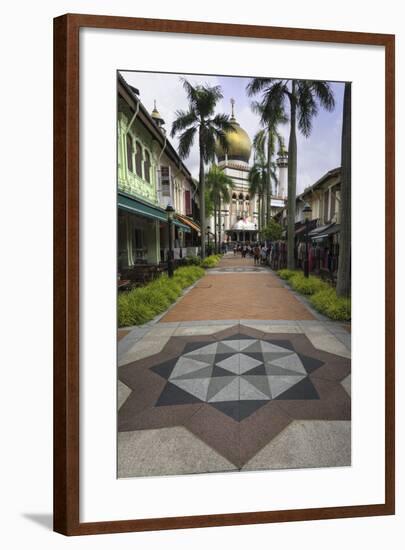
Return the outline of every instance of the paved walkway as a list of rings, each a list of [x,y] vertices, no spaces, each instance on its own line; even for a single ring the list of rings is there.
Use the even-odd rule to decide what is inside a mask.
[[[161,322],[241,319],[264,320],[309,320],[314,318],[310,311],[293,295],[291,291],[283,286],[278,278],[269,269],[262,267],[255,267],[253,259],[236,257],[232,255],[222,259],[217,269],[210,270],[197,284],[192,290],[161,319]]]
[[[235,258],[229,255],[224,258],[216,269],[212,270],[159,321],[127,330],[118,345],[118,476],[126,477],[245,470],[316,467],[349,466],[351,462],[351,387],[350,334],[338,323],[323,320],[312,312],[266,268],[255,268],[251,259]]]

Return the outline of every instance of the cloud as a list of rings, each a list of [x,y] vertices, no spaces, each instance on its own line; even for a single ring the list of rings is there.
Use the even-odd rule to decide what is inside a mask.
[[[340,165],[340,151],[343,84],[334,83],[332,86],[335,93],[336,107],[334,111],[330,113],[320,109],[318,115],[313,122],[313,129],[310,137],[306,138],[297,131],[297,193],[301,192],[318,179],[327,171]],[[180,82],[181,74],[149,73],[133,71],[126,71],[121,74],[131,84],[139,89],[141,100],[150,113],[152,111],[155,98],[157,102],[157,107],[166,123],[166,128],[169,134],[177,110],[182,109],[186,110],[188,106],[186,94]],[[230,114],[230,101],[232,97],[236,99],[235,112],[236,118],[252,139],[260,127],[258,116],[251,109],[252,98],[247,97],[245,90],[249,78],[185,75],[193,84],[204,83],[211,85],[221,85],[224,98],[218,102],[217,112]],[[198,143],[196,142],[185,162],[193,176],[198,179],[199,165]],[[288,123],[279,128],[288,148],[289,128]],[[176,149],[178,145],[178,138],[169,138]]]

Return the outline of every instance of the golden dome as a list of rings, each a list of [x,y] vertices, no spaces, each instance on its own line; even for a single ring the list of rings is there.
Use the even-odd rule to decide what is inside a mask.
[[[235,131],[229,131],[226,133],[226,137],[228,145],[227,156],[228,160],[240,161],[248,163],[251,155],[252,143],[246,131],[238,123],[235,118],[233,108],[235,102],[231,99],[232,109],[232,115],[230,119],[230,122]],[[219,162],[224,161],[225,159],[225,152],[221,144],[217,141],[216,148],[216,153]]]

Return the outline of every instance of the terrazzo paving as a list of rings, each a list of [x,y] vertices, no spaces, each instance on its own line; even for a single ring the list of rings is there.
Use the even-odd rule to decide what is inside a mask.
[[[118,457],[118,473],[121,477],[222,471],[266,468],[265,459],[275,448],[274,458],[268,461],[268,468],[314,467],[318,455],[320,468],[329,460],[331,465],[350,465],[350,431],[344,428],[350,421],[350,361],[345,355],[316,349],[300,325],[282,325],[296,331],[273,332],[271,323],[259,324],[254,328],[239,324],[220,325],[206,334],[203,327],[200,336],[195,325],[192,335],[175,335],[181,327],[166,327],[172,334],[164,345],[152,335],[154,330],[159,331],[161,324],[150,330],[149,355],[127,363],[125,357],[133,358],[138,348],[144,351],[141,338],[125,353],[119,368]],[[284,438],[289,442],[293,435],[285,429],[294,421],[305,421],[307,424],[297,424],[293,431],[294,441],[300,439],[296,432],[302,432],[302,444],[289,453],[284,463],[279,460]],[[315,437],[316,432],[334,440],[332,456],[328,459],[324,444]],[[283,438],[274,448],[269,445],[276,436]],[[160,445],[161,429],[166,434],[165,445]],[[193,468],[189,460],[193,454],[199,457]],[[176,443],[177,428],[181,428],[182,440]],[[156,445],[163,450],[156,456]],[[316,429],[310,426],[311,422],[318,422]],[[175,456],[169,449],[178,449]],[[319,429],[319,423],[327,422]]]
[[[221,262],[218,269],[205,277],[157,322],[126,330],[118,344],[118,385],[117,390],[118,420],[118,477],[129,477],[290,468],[351,466],[351,384],[350,333],[340,324],[323,320],[281,284],[265,267],[255,272],[247,259],[229,258],[228,263]],[[235,297],[246,291],[251,292],[260,279],[260,295],[266,297],[259,308],[262,314],[255,318],[250,314],[258,307],[257,294],[252,309],[235,306]],[[201,300],[200,291],[206,292],[210,300]],[[212,277],[218,285],[213,296]],[[274,298],[282,290],[284,298]],[[213,307],[215,302],[222,304],[223,308]],[[212,313],[221,309],[221,315]]]

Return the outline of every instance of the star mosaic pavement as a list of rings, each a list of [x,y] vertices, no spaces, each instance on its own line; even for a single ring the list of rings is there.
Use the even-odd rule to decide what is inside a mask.
[[[119,368],[119,379],[132,391],[118,413],[118,431],[128,431],[178,426],[183,426],[235,465],[239,469],[294,420],[350,420],[351,403],[350,397],[341,383],[350,373],[350,359],[315,349],[305,334],[267,334],[240,324],[212,335],[171,337],[161,352]]]

